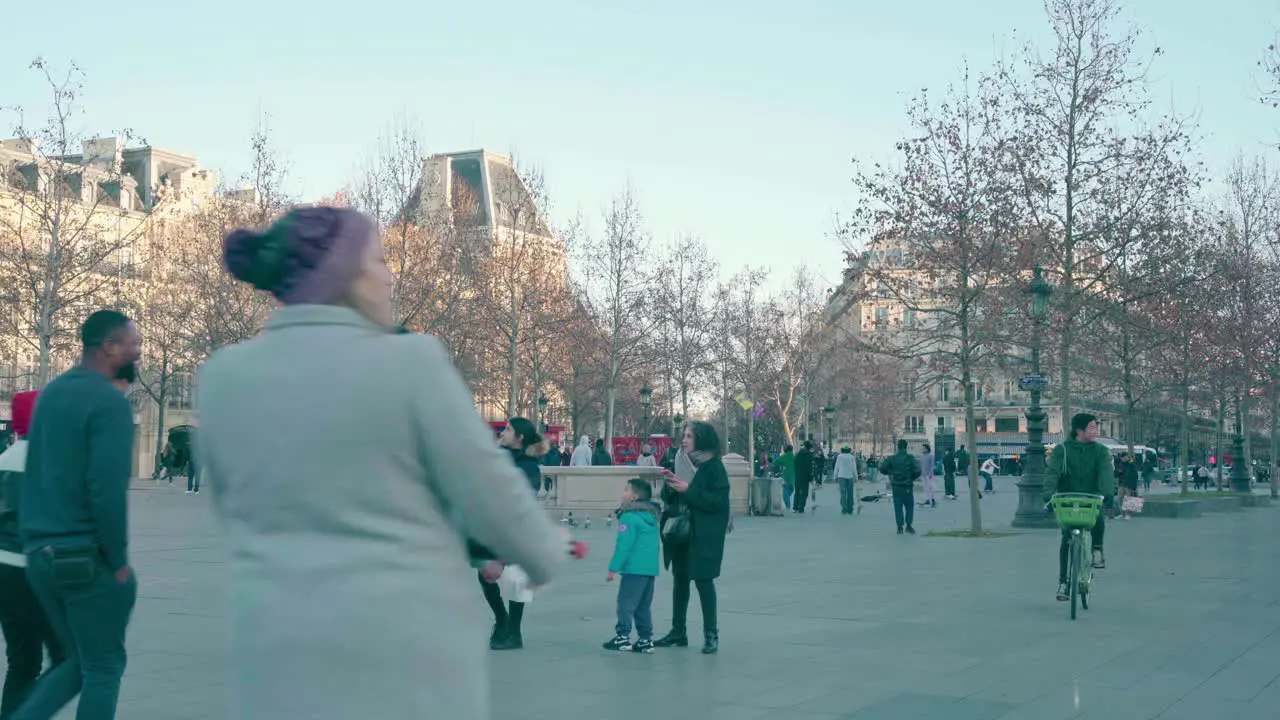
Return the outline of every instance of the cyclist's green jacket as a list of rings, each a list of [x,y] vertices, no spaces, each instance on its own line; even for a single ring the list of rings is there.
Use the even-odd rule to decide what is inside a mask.
[[[1044,485],[1044,493],[1046,497],[1056,492],[1089,493],[1108,496],[1114,492],[1115,481],[1112,458],[1105,446],[1096,442],[1083,443],[1072,439],[1068,439],[1055,447],[1050,455]]]

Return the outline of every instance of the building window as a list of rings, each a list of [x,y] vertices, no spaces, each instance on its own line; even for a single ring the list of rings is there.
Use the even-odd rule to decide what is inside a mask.
[[[905,434],[924,434],[924,416],[913,415],[905,417]]]
[[[997,417],[995,420],[995,431],[999,433],[1015,433],[1019,432],[1019,418],[1015,417]]]
[[[874,311],[874,322],[876,329],[884,329],[888,324],[888,307],[876,307]]]
[[[914,328],[916,324],[916,314],[915,310],[909,308],[903,309],[903,317],[902,321],[903,327],[910,328]]]
[[[940,385],[940,400],[944,402],[949,402],[951,399],[950,387],[949,382],[944,381]]]
[[[975,419],[975,432],[980,433],[984,433],[988,432],[988,425],[986,417],[981,419]]]

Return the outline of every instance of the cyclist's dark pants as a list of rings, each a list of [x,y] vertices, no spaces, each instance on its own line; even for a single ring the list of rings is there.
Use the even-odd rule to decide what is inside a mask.
[[[1070,530],[1062,529],[1059,557],[1059,583],[1064,585],[1067,581],[1067,571],[1070,542]],[[1103,514],[1099,513],[1097,521],[1091,531],[1092,547],[1096,550],[1101,550],[1103,546],[1105,523]],[[1085,562],[1091,562],[1092,558],[1085,558]]]

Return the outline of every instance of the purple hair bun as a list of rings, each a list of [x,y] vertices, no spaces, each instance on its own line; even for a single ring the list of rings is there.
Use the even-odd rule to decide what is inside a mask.
[[[354,210],[323,206],[295,208],[266,230],[237,229],[226,236],[223,243],[224,261],[229,272],[238,279],[270,293],[285,304],[333,304],[340,301],[352,279],[359,274],[365,248],[374,239],[376,227],[369,218]]]

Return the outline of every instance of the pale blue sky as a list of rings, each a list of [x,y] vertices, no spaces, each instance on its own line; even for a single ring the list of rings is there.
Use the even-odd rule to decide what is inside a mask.
[[[85,129],[98,134],[129,126],[157,146],[194,155],[229,180],[239,175],[247,160],[247,139],[259,108],[266,111],[301,196],[312,199],[340,188],[356,161],[398,112],[418,118],[431,152],[482,147],[518,155],[545,168],[558,221],[581,209],[594,218],[614,192],[631,182],[657,240],[691,232],[705,238],[728,272],[748,264],[772,267],[777,285],[800,262],[821,266],[828,281],[837,281],[841,248],[831,235],[834,214],[852,206],[850,157],[885,159],[904,129],[903,101],[921,87],[939,88],[956,77],[964,57],[978,71],[1028,38],[1043,38],[1047,28],[1039,0],[872,2],[858,0],[589,2],[585,0],[455,2],[221,0],[215,3],[139,0],[122,5],[81,0],[0,5],[5,41],[0,46],[0,104],[43,109],[47,98],[25,65],[38,54],[59,65],[72,58],[88,73]],[[1153,70],[1153,93],[1158,105],[1200,115],[1205,160],[1221,168],[1236,152],[1269,153],[1264,144],[1280,135],[1280,113],[1258,105],[1258,61],[1280,24],[1280,0],[1133,0],[1125,9],[1166,52]]]

